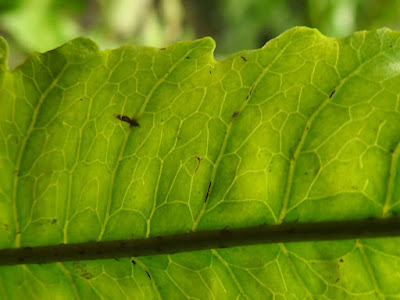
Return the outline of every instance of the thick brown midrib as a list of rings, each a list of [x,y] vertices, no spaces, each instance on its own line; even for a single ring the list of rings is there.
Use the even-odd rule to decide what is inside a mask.
[[[33,264],[38,264],[69,261],[92,260],[157,255],[241,246],[246,246],[260,244],[301,242],[310,241],[320,241],[388,237],[400,237],[400,218],[375,219],[368,218],[363,220],[341,221],[309,223],[285,223],[278,225],[265,225],[243,228],[193,232],[166,236],[155,236],[148,238],[143,238],[124,240],[78,243],[80,244],[63,244],[51,246],[4,249],[0,250],[0,265]]]

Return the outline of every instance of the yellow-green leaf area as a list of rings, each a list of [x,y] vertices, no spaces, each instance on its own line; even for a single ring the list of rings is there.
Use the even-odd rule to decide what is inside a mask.
[[[6,69],[8,47],[4,39],[0,41],[0,249],[77,243],[81,242],[124,240],[222,229],[226,235],[232,229],[267,224],[281,226],[289,222],[297,223],[383,219],[397,216],[400,212],[399,166],[400,140],[400,57],[399,32],[383,29],[371,32],[358,32],[342,39],[324,37],[316,30],[301,27],[289,30],[259,49],[242,51],[219,61],[213,58],[214,42],[211,38],[182,42],[161,49],[131,46],[102,51],[88,38],[79,38],[49,52],[32,54],[22,65],[13,70]],[[157,248],[160,255],[88,261],[61,262],[0,267],[0,299],[356,299],[394,299],[400,296],[397,274],[400,270],[399,238],[376,238],[249,245],[226,248],[224,244],[204,250],[170,255]]]

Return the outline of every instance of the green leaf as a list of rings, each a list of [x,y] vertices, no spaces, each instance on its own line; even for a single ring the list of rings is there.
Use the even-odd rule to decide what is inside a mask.
[[[375,234],[372,229],[362,233],[353,230],[356,238],[341,240],[345,224],[367,224],[372,217],[377,223],[395,218],[400,208],[399,162],[400,144],[400,56],[399,33],[384,29],[373,32],[360,32],[343,39],[328,38],[309,28],[293,28],[257,50],[240,52],[220,61],[213,60],[214,41],[209,38],[175,44],[165,49],[126,46],[113,50],[101,51],[90,39],[80,38],[50,52],[32,55],[24,64],[11,72],[6,69],[7,44],[2,39],[0,43],[1,80],[0,101],[0,246],[22,263],[30,257],[17,257],[18,249],[38,254],[44,264],[25,264],[0,267],[0,297],[6,299],[187,299],[354,299],[391,299],[399,296],[400,244],[388,225]],[[207,230],[234,236],[238,229],[261,225],[281,229],[290,224],[299,229],[317,223],[321,225],[319,237],[312,241],[304,233],[289,231],[285,242],[250,245],[243,236],[236,247],[211,244],[207,250],[171,254],[165,249],[152,249],[161,254],[117,259],[90,260],[84,251],[106,251],[92,241],[111,241],[149,238],[164,240],[169,235],[194,237]],[[51,263],[65,245],[53,247],[52,256],[35,247],[61,244],[88,243],[76,253],[75,261]],[[324,222],[336,222],[337,228],[324,238]],[[199,241],[193,238],[194,249],[201,249]],[[183,245],[180,252],[192,246]]]

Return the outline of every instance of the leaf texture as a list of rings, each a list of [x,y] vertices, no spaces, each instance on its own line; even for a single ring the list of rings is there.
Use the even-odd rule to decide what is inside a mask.
[[[210,38],[178,43],[162,49],[126,46],[113,50],[102,51],[89,39],[79,38],[45,54],[34,54],[23,64],[11,72],[6,69],[7,44],[1,39],[0,144],[0,249],[141,238],[197,231],[247,227],[265,224],[300,223],[392,218],[399,214],[400,192],[399,176],[400,128],[400,33],[386,29],[355,33],[344,39],[328,38],[309,28],[293,28],[268,43],[261,49],[237,53],[221,61],[213,59],[214,42]],[[120,259],[32,264],[0,267],[0,297],[6,299],[388,299],[400,298],[400,243],[398,237],[269,244]]]

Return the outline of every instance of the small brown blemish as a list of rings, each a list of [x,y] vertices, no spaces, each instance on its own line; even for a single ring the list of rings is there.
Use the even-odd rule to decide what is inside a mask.
[[[335,92],[335,90],[333,90],[330,95],[329,98],[332,98]]]
[[[343,263],[345,261],[342,259],[340,259],[340,262]]]
[[[246,62],[247,62],[247,59],[245,57],[241,56],[242,59]]]
[[[133,260],[131,260],[132,264],[135,265],[136,265],[136,262]]]
[[[189,59],[191,57],[187,56],[186,59]]]
[[[339,280],[339,279],[338,277],[336,280],[336,284]]]
[[[239,114],[239,112],[237,111],[235,111],[232,116],[232,119],[235,119]]]
[[[132,118],[132,119],[127,116],[122,115],[118,114],[117,116],[116,114],[116,118],[120,120],[129,124],[130,124],[129,128],[136,127],[140,127],[140,126],[136,119]]]
[[[147,275],[149,278],[150,280],[151,278],[150,274],[146,271],[145,271]]]
[[[162,47],[164,48],[160,48],[160,50],[166,50],[166,48]]]
[[[57,219],[53,219],[51,223],[52,225],[57,223]]]
[[[10,229],[9,228],[9,225],[7,224],[3,224],[3,228],[6,230]]]
[[[231,231],[229,226],[224,227],[221,231],[221,234],[225,236],[234,234],[231,232],[233,231]]]
[[[194,157],[197,159],[197,162],[198,160],[196,168],[194,172],[195,173],[198,171],[200,164],[202,160],[203,159],[197,156]]]
[[[254,87],[255,86],[252,86],[249,93],[246,98],[247,101],[252,94]]]
[[[206,195],[204,202],[206,202],[209,196],[209,194],[212,182],[210,181]]]

